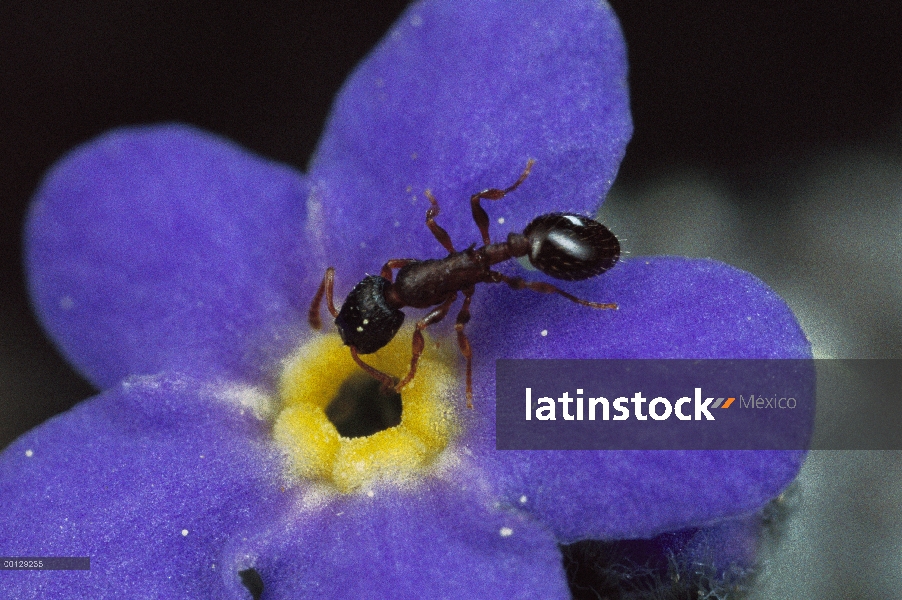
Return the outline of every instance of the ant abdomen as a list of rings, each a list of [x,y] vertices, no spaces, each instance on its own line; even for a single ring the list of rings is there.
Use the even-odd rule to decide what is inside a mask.
[[[587,279],[603,273],[614,266],[620,255],[620,246],[616,236],[602,224],[585,216],[568,213],[550,213],[535,218],[522,233],[530,246],[527,255],[532,265],[547,275],[564,280],[573,281]]]

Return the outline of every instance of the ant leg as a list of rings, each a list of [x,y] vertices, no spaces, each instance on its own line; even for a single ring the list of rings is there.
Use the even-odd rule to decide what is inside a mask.
[[[489,228],[489,217],[485,210],[481,207],[480,200],[484,199],[493,200],[498,200],[517,188],[526,178],[529,174],[536,159],[529,159],[524,170],[516,182],[510,186],[504,189],[488,189],[471,196],[471,206],[473,218],[481,233],[484,245],[490,245]]]
[[[439,215],[440,211],[437,201],[430,190],[426,190],[425,194],[432,206],[427,210],[426,217],[426,224],[435,237],[439,242],[450,254],[456,252],[449,235],[445,229],[444,229],[435,222],[434,218]]]
[[[403,380],[395,386],[395,391],[399,392],[414,378],[416,371],[419,358],[425,347],[425,341],[421,331],[430,325],[441,321],[448,313],[451,305],[456,299],[457,293],[452,296],[417,322],[413,335],[412,346],[412,356],[409,371]]]
[[[364,371],[377,380],[381,382],[381,391],[385,392],[392,391],[395,385],[396,379],[393,377],[373,367],[362,361],[359,356],[356,347],[352,346],[349,346],[352,358]]]
[[[467,337],[464,332],[464,328],[470,319],[470,313],[469,309],[472,297],[475,291],[475,286],[471,285],[463,290],[464,300],[460,311],[457,316],[455,327],[457,334],[459,347],[461,354],[466,358],[466,390],[467,408],[472,409],[472,353],[471,346]]]
[[[399,269],[414,261],[414,259],[391,259],[384,264],[379,275],[390,282],[393,282],[392,269]]]
[[[311,304],[308,315],[308,321],[312,329],[319,330],[322,326],[319,311],[320,305],[325,292],[327,302],[327,308],[334,318],[339,314],[334,305],[333,297],[334,275],[335,271],[334,267],[328,267],[325,273],[323,280],[316,293]]]
[[[533,282],[527,281],[519,277],[511,277],[495,271],[490,271],[488,282],[495,283],[499,283],[504,282],[514,290],[529,289],[537,292],[546,293],[556,293],[576,303],[593,308],[600,309],[618,309],[617,304],[611,303],[597,303],[581,299],[570,294],[562,290],[551,284],[543,282]]]

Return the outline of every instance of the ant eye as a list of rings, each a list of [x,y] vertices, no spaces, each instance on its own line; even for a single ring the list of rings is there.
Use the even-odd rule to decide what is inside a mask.
[[[550,276],[560,279],[573,281],[591,278],[612,268],[620,256],[620,247],[617,238],[602,224],[584,216],[567,213],[553,213],[536,217],[523,232],[529,244],[528,257],[533,266]]]

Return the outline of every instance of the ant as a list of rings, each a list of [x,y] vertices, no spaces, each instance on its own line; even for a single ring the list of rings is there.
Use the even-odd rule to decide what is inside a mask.
[[[368,275],[353,288],[338,312],[333,301],[334,267],[328,268],[311,304],[308,320],[312,328],[321,329],[319,309],[324,294],[342,340],[350,349],[352,358],[363,370],[382,383],[382,387],[398,392],[414,378],[419,358],[425,346],[422,330],[444,319],[460,291],[465,296],[455,324],[460,352],[466,358],[466,387],[467,407],[472,408],[472,350],[464,329],[470,318],[470,305],[477,283],[505,283],[513,289],[528,289],[543,293],[556,293],[574,302],[596,309],[617,309],[617,304],[592,302],[578,298],[548,283],[527,281],[491,270],[491,266],[509,259],[527,256],[531,264],[544,273],[559,279],[573,281],[594,277],[612,268],[621,254],[618,239],[603,224],[584,216],[568,213],[550,213],[535,218],[521,234],[510,232],[506,241],[492,244],[489,235],[489,218],[480,200],[499,200],[519,187],[527,177],[535,161],[531,158],[517,181],[505,189],[488,189],[471,196],[472,216],[482,236],[483,246],[475,249],[475,244],[462,251],[456,251],[448,233],[434,221],[440,212],[438,202],[428,189],[425,194],[431,204],[426,213],[426,226],[449,254],[441,259],[390,259],[383,265],[380,275]],[[409,373],[400,381],[362,361],[358,355],[376,352],[394,338],[405,318],[402,307],[429,308],[434,306],[433,310],[417,322],[412,341],[412,355]],[[396,269],[397,273],[393,281],[392,271]]]

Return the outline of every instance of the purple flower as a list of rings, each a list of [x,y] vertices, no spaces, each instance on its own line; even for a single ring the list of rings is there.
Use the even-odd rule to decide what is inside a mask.
[[[467,206],[470,193],[510,184],[533,157],[533,173],[516,192],[489,207],[494,239],[523,228],[536,215],[557,210],[593,212],[611,184],[630,134],[625,51],[618,24],[608,6],[593,1],[416,3],[355,73],[339,96],[308,174],[251,155],[226,141],[181,125],[117,130],[74,151],[51,171],[37,195],[27,228],[28,268],[35,307],[65,356],[104,392],[23,436],[0,455],[0,547],[7,556],[91,556],[91,572],[5,573],[0,586],[7,597],[246,598],[263,583],[263,597],[570,597],[559,545],[584,540],[655,538],[648,544],[689,558],[718,547],[715,563],[750,562],[748,519],[789,483],[804,457],[800,452],[502,452],[494,451],[494,358],[809,357],[811,348],[786,305],[756,278],[717,262],[677,258],[627,259],[606,275],[565,288],[580,297],[619,304],[619,311],[595,311],[552,296],[488,285],[477,288],[468,332],[474,348],[474,411],[467,410],[453,323],[436,326],[413,385],[404,391],[402,425],[357,438],[340,437],[324,407],[360,382],[360,374],[333,330],[315,334],[305,324],[309,303],[327,265],[336,266],[338,300],[367,272],[374,273],[389,258],[442,256],[441,248],[422,222],[430,188],[441,202],[440,222],[460,249],[479,240]],[[394,343],[369,361],[403,375],[411,337],[402,330]]]

